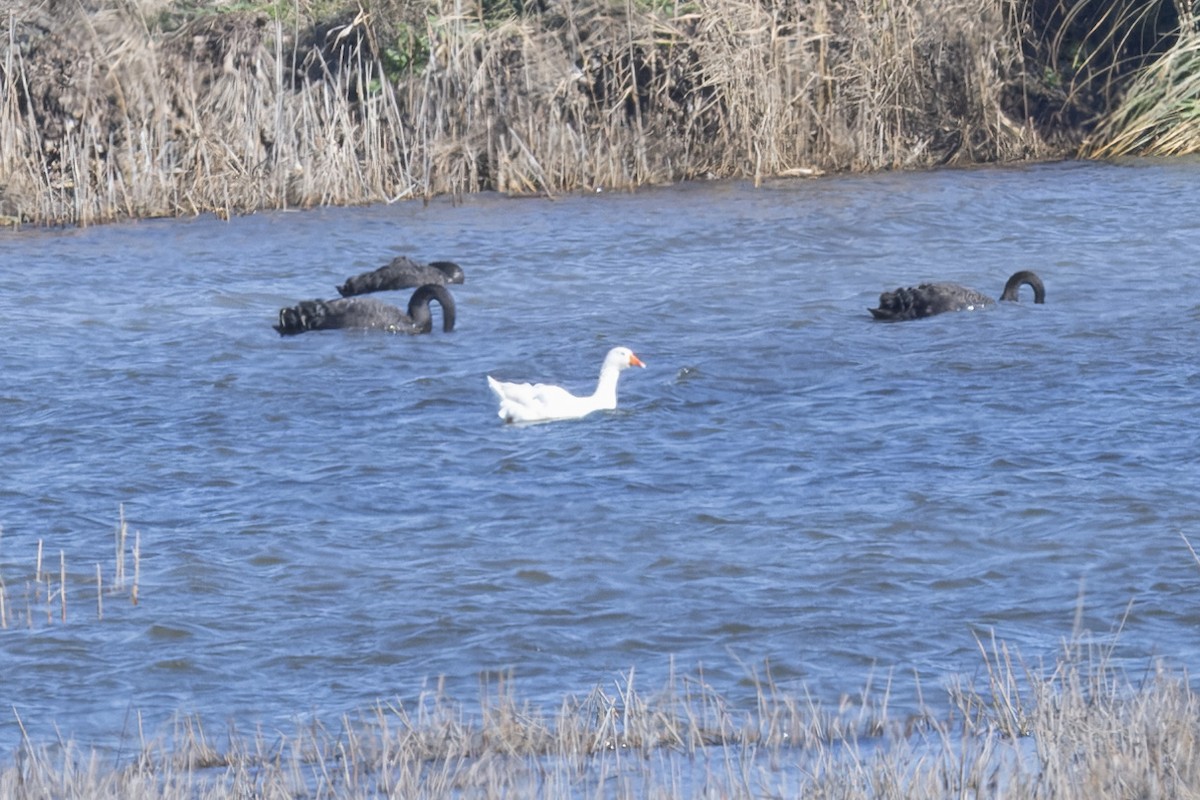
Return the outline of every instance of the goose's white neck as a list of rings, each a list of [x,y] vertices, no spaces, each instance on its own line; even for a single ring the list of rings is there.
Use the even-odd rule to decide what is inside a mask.
[[[615,409],[617,405],[617,387],[621,369],[616,365],[605,364],[601,371],[596,388],[590,399],[596,409]]]

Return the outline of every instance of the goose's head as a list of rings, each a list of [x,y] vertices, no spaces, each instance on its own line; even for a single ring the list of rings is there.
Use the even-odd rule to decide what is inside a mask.
[[[610,350],[605,359],[604,366],[605,369],[613,368],[622,371],[630,367],[636,366],[644,368],[645,364],[627,347],[617,347]]]

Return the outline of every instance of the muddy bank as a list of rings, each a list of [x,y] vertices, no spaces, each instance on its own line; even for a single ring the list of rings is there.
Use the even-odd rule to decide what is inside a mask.
[[[120,218],[376,202],[491,189],[511,193],[555,193],[712,177],[761,178],[837,171],[912,168],[1071,156],[1120,97],[1132,74],[1168,46],[1178,23],[1171,4],[1011,3],[1000,0],[916,0],[884,4],[852,0],[706,0],[684,4],[609,5],[575,0],[470,7],[388,2],[323,19],[273,18],[266,13],[150,4],[114,7],[56,0],[34,7],[10,0],[0,5],[5,35],[0,40],[0,214],[12,222],[85,224]]]

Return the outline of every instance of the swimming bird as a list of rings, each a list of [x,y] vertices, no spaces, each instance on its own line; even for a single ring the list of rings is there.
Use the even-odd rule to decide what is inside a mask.
[[[448,289],[440,285],[426,285],[418,288],[410,298],[407,315],[397,307],[373,298],[352,297],[329,300],[302,301],[297,306],[280,309],[278,323],[274,327],[282,335],[293,335],[309,331],[335,329],[370,329],[409,334],[423,334],[432,332],[432,316],[429,303],[434,300],[441,306],[444,332],[453,331],[456,317],[454,301]]]
[[[518,383],[503,383],[487,375],[488,385],[499,400],[499,415],[506,423],[520,423],[581,418],[595,411],[616,409],[617,405],[617,384],[621,372],[632,366],[645,367],[644,363],[627,347],[615,347],[607,353],[601,369],[597,386],[592,395],[582,397],[574,395],[557,385]]]
[[[891,292],[885,292],[880,295],[879,308],[869,309],[875,319],[885,321],[900,321],[921,318],[949,311],[972,310],[993,305],[994,301],[986,295],[958,284],[941,282],[922,284],[916,287],[899,288]],[[1045,302],[1045,290],[1043,282],[1034,272],[1024,270],[1016,273],[1009,278],[1000,297],[1002,301],[1017,301],[1020,287],[1026,284],[1033,289],[1035,303],[1041,304]]]
[[[428,264],[421,264],[405,256],[399,256],[387,264],[374,270],[350,278],[337,288],[341,296],[346,297],[364,294],[372,292],[394,290],[432,284],[463,284],[465,279],[463,271],[457,264],[447,261],[435,261]]]

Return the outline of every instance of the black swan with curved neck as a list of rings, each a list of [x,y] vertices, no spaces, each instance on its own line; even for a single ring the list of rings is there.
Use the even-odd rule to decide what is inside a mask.
[[[409,301],[407,314],[394,306],[373,298],[350,297],[331,300],[314,300],[300,302],[297,306],[280,309],[278,323],[274,327],[282,335],[294,335],[309,331],[336,329],[367,329],[408,334],[426,334],[432,331],[432,315],[429,305],[432,300],[438,302],[442,310],[444,332],[452,332],[455,322],[455,305],[449,290],[441,285],[423,285],[416,290]]]
[[[427,264],[421,264],[405,256],[399,256],[387,264],[374,270],[350,278],[337,288],[341,296],[348,297],[379,291],[395,290],[433,284],[463,284],[465,277],[463,271],[457,264],[447,261],[434,261]]]
[[[971,310],[992,305],[994,301],[989,297],[972,289],[953,283],[940,282],[923,284],[916,287],[901,288],[880,294],[879,308],[869,309],[875,320],[886,321],[900,321],[916,319],[950,311]],[[1009,278],[1000,297],[1002,301],[1018,301],[1020,286],[1029,285],[1034,293],[1034,302],[1040,304],[1045,303],[1045,288],[1040,278],[1033,271],[1024,270],[1016,273]]]

